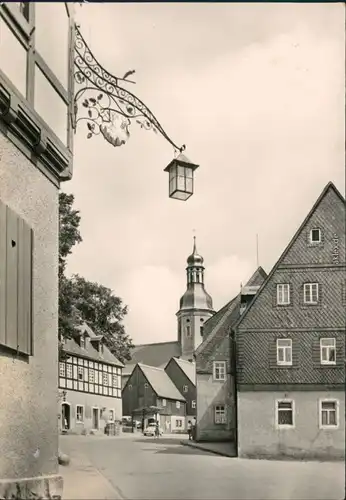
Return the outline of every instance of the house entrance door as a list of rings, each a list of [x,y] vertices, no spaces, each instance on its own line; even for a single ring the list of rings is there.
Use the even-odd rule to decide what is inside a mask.
[[[63,430],[67,430],[70,429],[70,405],[67,403],[62,403],[62,428]]]
[[[98,430],[99,428],[99,409],[97,408],[93,408],[92,411],[92,427],[94,430]]]

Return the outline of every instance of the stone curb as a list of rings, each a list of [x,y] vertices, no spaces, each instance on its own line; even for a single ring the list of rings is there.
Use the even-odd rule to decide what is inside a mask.
[[[202,445],[196,444],[195,442],[183,441],[183,440],[179,442],[184,446],[188,446],[192,448],[195,448],[202,451],[208,452],[213,454],[230,458],[235,458],[235,456],[229,453],[205,447]]]

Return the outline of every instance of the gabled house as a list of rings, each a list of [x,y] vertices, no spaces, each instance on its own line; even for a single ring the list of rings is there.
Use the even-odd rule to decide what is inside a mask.
[[[236,434],[235,401],[235,392],[233,380],[233,368],[231,360],[230,328],[238,320],[245,309],[253,299],[254,295],[267,276],[264,270],[260,266],[239,294],[223,307],[205,323],[205,337],[203,342],[197,349],[195,353],[196,365],[197,422],[197,441],[234,441]]]
[[[196,367],[194,362],[189,361],[174,357],[166,364],[165,370],[168,375],[176,387],[186,400],[186,423],[196,417]]]
[[[173,383],[164,369],[145,365],[138,363],[133,370],[122,391],[123,409],[123,416],[132,417],[132,420],[141,421],[144,427],[148,424],[151,419],[155,419],[158,413],[161,426],[164,432],[170,433],[179,432],[185,432],[186,404],[186,400]]]
[[[72,339],[65,339],[59,363],[59,392],[60,396],[59,409],[60,429],[65,432],[79,433],[86,432],[103,433],[106,424],[122,421],[121,379],[123,364],[112,354],[104,343],[102,335],[96,335],[85,322],[78,330],[78,334]]]
[[[168,362],[173,357],[179,357],[181,354],[181,347],[177,341],[169,341],[167,342],[154,343],[137,345],[131,350],[131,354],[132,358],[130,362],[125,365],[123,372],[123,388],[126,383],[137,363],[160,368],[164,368]]]
[[[329,183],[324,190],[277,262],[250,305],[234,328],[237,357],[237,374],[238,455],[243,456],[287,456],[305,458],[318,458],[345,457],[345,325],[346,291],[345,271],[345,200],[333,184]]]

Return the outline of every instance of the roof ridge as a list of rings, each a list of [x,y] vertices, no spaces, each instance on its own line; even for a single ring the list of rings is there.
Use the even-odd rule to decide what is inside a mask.
[[[137,363],[139,366],[148,367],[148,368],[157,370],[162,371],[166,371],[162,368],[157,367],[150,365],[149,365],[142,363]]]
[[[144,344],[138,344],[134,345],[135,349],[137,347],[141,347],[155,345],[172,344],[176,343],[177,342],[176,340],[174,341],[157,342],[148,343]]]

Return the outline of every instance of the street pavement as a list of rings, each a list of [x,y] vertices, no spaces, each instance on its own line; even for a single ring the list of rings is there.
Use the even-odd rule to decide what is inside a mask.
[[[84,457],[102,477],[105,483],[114,488],[113,499],[128,500],[212,500],[258,500],[262,499],[277,500],[340,500],[344,498],[345,465],[341,462],[318,462],[253,460],[223,457],[180,444],[181,437],[162,437],[158,439],[136,435],[115,437],[79,436],[63,436],[60,443],[62,450],[74,457]],[[99,497],[95,492],[92,498],[110,498],[109,493],[104,494],[100,485]],[[79,491],[77,498],[90,498],[87,491]]]

